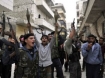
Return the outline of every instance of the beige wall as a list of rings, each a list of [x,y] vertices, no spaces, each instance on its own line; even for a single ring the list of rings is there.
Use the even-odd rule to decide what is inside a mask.
[[[101,16],[98,21],[97,24],[98,31],[100,36],[102,37],[102,24],[104,20],[105,19]]]
[[[92,24],[91,26],[90,24],[90,30],[91,34],[92,34],[98,37],[96,31],[96,27],[95,29],[96,26]]]
[[[20,36],[20,35],[24,35],[25,33],[24,34],[24,29],[27,30],[25,26],[16,26],[16,35],[18,40]]]

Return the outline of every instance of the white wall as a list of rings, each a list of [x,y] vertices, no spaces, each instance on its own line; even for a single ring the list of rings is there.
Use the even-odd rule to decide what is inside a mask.
[[[50,22],[48,23],[53,24],[54,20],[53,22],[53,18],[49,18],[46,13],[45,15],[40,9],[38,9],[35,3],[38,1],[36,0],[15,0],[14,7],[15,17],[21,17],[19,18],[26,19],[26,11],[28,7],[31,14],[32,20],[30,21],[36,21],[34,20],[39,18],[38,17],[39,13],[41,16],[41,18],[46,18],[44,19],[48,21],[46,22]],[[17,16],[16,15],[16,11],[18,13]],[[11,15],[13,15],[12,13]],[[33,1],[34,1],[34,2],[33,3]],[[20,14],[19,15],[19,13],[20,13]]]
[[[13,9],[13,0],[0,0],[0,11],[12,11]]]

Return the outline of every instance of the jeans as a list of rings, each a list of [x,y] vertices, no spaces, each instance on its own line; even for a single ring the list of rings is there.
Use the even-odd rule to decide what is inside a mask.
[[[62,65],[59,58],[55,58],[57,59],[53,59],[52,62],[53,62],[52,67],[52,78],[54,78],[54,66],[56,69],[58,78],[64,78],[63,72],[62,69]]]
[[[101,78],[99,77],[100,69],[100,64],[93,65],[91,64],[86,63],[86,78]]]

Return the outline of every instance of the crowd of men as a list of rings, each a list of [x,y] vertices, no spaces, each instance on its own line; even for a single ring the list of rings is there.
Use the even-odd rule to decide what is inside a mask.
[[[54,68],[55,68],[57,73],[56,76],[58,78],[65,78],[64,74],[63,73],[62,67],[64,64],[65,70],[65,72],[69,71],[70,73],[70,78],[82,78],[81,75],[81,67],[79,60],[81,59],[80,54],[80,52],[82,52],[84,63],[86,66],[86,78],[103,78],[103,70],[105,47],[104,42],[104,38],[99,38],[99,42],[96,42],[96,36],[92,35],[92,34],[88,36],[86,41],[84,41],[80,38],[82,37],[75,37],[75,33],[76,33],[74,24],[72,22],[71,26],[72,30],[66,40],[65,41],[57,34],[59,33],[57,29],[58,29],[58,25],[56,22],[55,27],[55,31],[50,33],[47,35],[43,34],[41,38],[41,44],[37,39],[37,38],[32,30],[32,28],[28,23],[27,25],[28,29],[29,27],[31,31],[32,32],[24,35],[21,35],[19,39],[21,41],[19,42],[18,43],[18,50],[16,46],[17,45],[15,40],[13,37],[11,32],[5,32],[5,36],[6,34],[8,36],[8,40],[1,36],[0,37],[0,74],[1,78],[10,78],[11,76],[11,67],[13,63],[15,63],[14,78],[54,78]],[[2,26],[0,26],[0,34],[2,34]],[[84,70],[84,65],[82,68],[83,68],[82,70]],[[65,66],[64,63],[64,58],[65,60]],[[80,44],[83,43],[83,45]],[[101,68],[101,72],[100,70]]]

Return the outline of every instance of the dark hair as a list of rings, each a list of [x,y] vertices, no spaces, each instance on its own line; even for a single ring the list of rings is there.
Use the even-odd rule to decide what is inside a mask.
[[[24,35],[24,40],[31,36],[35,36],[34,35],[33,33],[29,33]]]
[[[41,39],[41,41],[43,37],[46,37],[48,40],[48,35],[42,35]]]
[[[12,36],[10,34],[8,38],[12,38]]]
[[[20,35],[19,39],[24,37],[24,35]]]
[[[102,37],[98,38],[101,39],[104,41],[104,38]]]
[[[96,39],[96,38],[97,37],[92,34],[91,33],[88,37],[88,38],[92,37]]]
[[[24,35],[20,35],[19,39],[21,42],[21,38],[24,38]]]
[[[48,35],[52,35],[50,32]]]
[[[25,40],[29,38],[30,36],[34,36],[34,34],[33,33],[29,33],[24,35],[24,39],[23,46],[27,45],[26,44]]]

